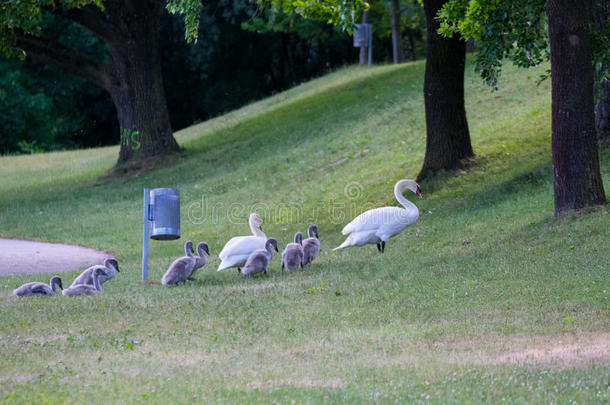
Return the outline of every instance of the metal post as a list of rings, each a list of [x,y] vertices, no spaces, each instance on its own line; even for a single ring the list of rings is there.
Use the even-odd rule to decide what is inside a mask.
[[[144,191],[143,214],[143,224],[142,265],[142,280],[145,281],[147,280],[148,243],[149,235],[149,189],[145,188]]]
[[[372,62],[372,24],[368,24],[367,28],[368,34],[369,43],[368,50],[368,66],[371,66]]]

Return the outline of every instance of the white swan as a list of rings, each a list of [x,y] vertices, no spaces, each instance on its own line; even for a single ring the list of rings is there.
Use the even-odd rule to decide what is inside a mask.
[[[239,272],[252,252],[258,249],[265,249],[265,245],[267,238],[262,229],[262,219],[257,213],[251,213],[249,219],[249,226],[254,236],[242,236],[234,237],[227,242],[219,254],[221,261],[217,271],[224,270],[236,266]]]
[[[376,244],[379,251],[383,253],[385,248],[385,244],[388,239],[398,234],[418,219],[419,212],[416,206],[405,198],[402,194],[402,189],[407,188],[418,195],[421,200],[422,197],[419,185],[413,180],[404,179],[399,181],[395,184],[394,191],[395,196],[398,201],[404,208],[394,207],[386,207],[378,208],[366,211],[358,216],[343,228],[342,235],[349,235],[345,241],[339,246],[333,249],[333,251],[344,248],[354,246],[361,246],[367,244]]]

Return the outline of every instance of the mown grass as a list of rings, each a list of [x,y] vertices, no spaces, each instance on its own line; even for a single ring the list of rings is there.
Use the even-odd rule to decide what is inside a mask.
[[[383,256],[372,247],[329,253],[343,239],[339,231],[348,220],[366,208],[395,203],[391,190],[396,179],[416,176],[424,154],[425,134],[422,89],[423,62],[402,65],[344,69],[229,114],[176,133],[184,151],[163,167],[127,178],[111,179],[102,176],[116,160],[117,147],[0,158],[0,235],[75,243],[116,252],[123,271],[95,298],[16,299],[9,292],[21,283],[45,276],[13,276],[0,279],[0,401],[10,403],[51,402],[216,402],[225,403],[452,402],[456,403],[607,402],[610,361],[608,206],[558,219],[552,218],[552,186],[550,164],[550,84],[535,87],[538,71],[507,67],[499,92],[490,92],[473,72],[467,74],[467,112],[477,159],[463,172],[442,174],[423,183],[419,222],[389,242]],[[269,276],[244,279],[232,271],[217,273],[218,253],[230,236],[248,234],[247,215],[254,210],[262,214],[267,235],[277,237],[282,245],[311,222],[319,224],[323,253],[311,268],[280,276],[277,257]],[[168,288],[140,282],[142,188],[180,187],[182,203],[182,240],[150,243],[149,277],[159,279],[186,239],[209,241],[212,257],[189,285]],[[604,150],[601,157],[606,189],[610,191],[610,151]],[[76,272],[62,275],[70,283]]]

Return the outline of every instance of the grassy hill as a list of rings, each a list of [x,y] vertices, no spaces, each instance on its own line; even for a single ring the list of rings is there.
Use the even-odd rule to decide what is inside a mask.
[[[552,216],[552,185],[550,161],[550,93],[548,81],[536,87],[539,71],[506,67],[499,91],[491,92],[470,68],[466,78],[467,111],[476,157],[467,171],[440,175],[421,184],[424,200],[415,201],[421,211],[418,222],[387,244],[384,256],[373,246],[330,253],[342,240],[341,227],[366,208],[396,204],[392,190],[397,179],[416,177],[425,151],[425,125],[422,93],[424,63],[345,69],[175,134],[184,150],[160,168],[122,179],[103,176],[117,158],[117,147],[0,158],[0,235],[74,243],[116,252],[123,271],[105,285],[102,296],[81,298],[16,299],[10,291],[26,281],[43,280],[46,276],[13,276],[0,279],[0,402],[124,403],[219,402],[231,403],[448,402],[462,403],[607,402],[610,369],[609,264],[610,217],[607,206],[555,220]],[[216,272],[218,252],[231,236],[248,234],[247,217],[254,210],[263,216],[265,234],[279,238],[281,247],[314,221],[319,226],[323,252],[311,268],[280,276],[278,258],[273,259],[270,276],[244,279],[234,271]],[[175,257],[181,255],[184,240],[209,241],[212,256],[193,282],[174,288],[140,282],[142,188],[178,187],[182,202],[182,240],[150,243],[149,277],[158,280]],[[610,191],[610,150],[600,155],[606,190]],[[78,274],[61,274],[68,285]]]

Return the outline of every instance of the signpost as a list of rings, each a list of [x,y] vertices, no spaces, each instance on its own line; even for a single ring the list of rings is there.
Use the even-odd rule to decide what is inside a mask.
[[[356,28],[353,35],[353,46],[359,48],[364,47],[368,48],[368,65],[370,66],[372,62],[372,24],[365,23],[361,24],[356,24]]]

